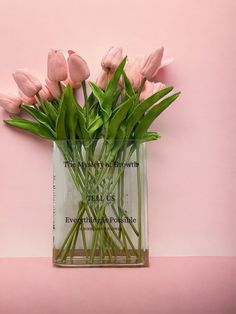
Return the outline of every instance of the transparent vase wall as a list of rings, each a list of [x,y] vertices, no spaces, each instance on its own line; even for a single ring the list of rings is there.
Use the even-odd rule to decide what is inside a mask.
[[[110,266],[148,266],[148,240],[147,195],[146,154],[146,148],[145,143],[128,141],[124,142],[118,141],[111,143],[100,139],[92,142],[80,141],[55,141],[53,154],[54,172],[54,235],[53,264],[59,266],[87,267]]]

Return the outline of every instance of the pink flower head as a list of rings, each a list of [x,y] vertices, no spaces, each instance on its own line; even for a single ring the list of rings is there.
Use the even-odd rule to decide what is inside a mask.
[[[47,69],[47,73],[48,77],[51,81],[61,81],[66,80],[67,76],[67,63],[64,55],[62,51],[56,50],[51,49],[51,50],[48,55]]]
[[[102,89],[105,90],[106,88],[107,83],[110,76],[110,72],[109,75],[106,71],[102,70],[98,76],[96,80],[96,84]]]
[[[155,83],[147,81],[146,81],[144,85],[144,87],[139,97],[141,101],[143,101],[159,91],[165,88],[166,87],[165,84],[161,83],[162,82]]]
[[[119,48],[113,47],[111,47],[103,58],[102,57],[101,65],[104,71],[109,71],[114,72],[118,66],[121,62],[123,57],[123,52],[122,48],[118,47]]]
[[[153,83],[153,94],[154,94],[164,89],[165,87],[166,89],[166,85],[160,82],[156,82],[158,83]]]
[[[59,86],[59,85],[58,81],[51,81],[50,79],[46,78],[46,85],[51,95],[55,98],[59,98],[61,93]]]
[[[53,98],[53,97],[48,88],[47,85],[43,85],[43,87],[39,93],[40,98],[44,100],[52,100]]]
[[[20,106],[22,102],[20,98],[21,97],[19,97],[15,95],[0,93],[0,106],[4,108],[7,112],[14,114],[18,114],[20,111]]]
[[[162,58],[161,64],[159,69],[161,69],[167,66],[173,62],[174,60],[174,58],[172,57],[167,57],[163,59]]]
[[[42,86],[39,80],[26,69],[18,69],[14,74],[13,72],[13,77],[18,87],[26,96],[31,97],[35,96],[40,90],[41,90]]]
[[[31,105],[35,103],[36,103],[36,101],[35,97],[30,97],[26,96],[19,88],[18,92],[20,99],[21,97],[22,102],[26,104]]]
[[[153,52],[144,58],[142,64],[141,69],[141,73],[148,81],[153,82],[157,82],[157,74],[160,68],[163,55],[164,51],[164,49],[165,48],[162,47],[158,48]]]
[[[68,60],[68,65],[69,73],[71,81],[76,82],[82,82],[86,80],[90,76],[90,72],[87,64],[85,60],[80,56],[74,52],[70,50],[68,51],[69,55]]]
[[[68,75],[68,77],[64,82],[63,80],[63,84],[65,84],[65,87],[68,83],[72,88],[76,89],[79,89],[81,86],[81,82],[76,82],[72,81],[70,77]]]
[[[153,93],[153,85],[154,83],[147,81],[146,81],[143,88],[141,93],[139,99],[142,101],[146,99],[152,95]]]
[[[141,70],[142,58],[140,57],[138,57],[135,59],[127,62],[125,69],[126,74],[132,85],[134,90],[136,91],[140,88],[143,78],[144,78],[142,74],[141,75]]]

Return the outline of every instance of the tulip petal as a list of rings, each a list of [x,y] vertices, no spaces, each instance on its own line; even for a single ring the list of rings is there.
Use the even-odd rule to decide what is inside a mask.
[[[52,81],[62,81],[66,80],[67,76],[67,63],[64,55],[62,51],[56,50],[51,49],[51,50],[48,55],[47,72],[48,78]]]
[[[16,95],[0,93],[0,106],[6,110],[8,112],[13,114],[17,114],[21,111],[20,106],[22,102],[20,98],[21,97],[16,96]]]
[[[172,57],[168,57],[164,58],[161,62],[161,64],[159,68],[159,69],[163,68],[171,64],[174,60],[174,58]]]
[[[32,75],[28,69],[17,69],[14,74],[13,72],[13,77],[18,87],[26,96],[31,97],[35,96],[42,88],[42,86],[39,80],[33,75]]]
[[[70,78],[73,82],[82,82],[86,80],[90,76],[90,72],[88,66],[86,62],[82,57],[75,53],[72,54],[68,56],[68,66]]]

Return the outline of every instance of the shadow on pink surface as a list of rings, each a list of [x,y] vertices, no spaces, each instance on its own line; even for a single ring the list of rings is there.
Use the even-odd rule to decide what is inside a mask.
[[[73,313],[88,314],[92,313],[127,314],[141,314],[145,313],[154,314],[236,314],[236,257],[161,257],[159,258],[151,258],[151,268],[117,269],[69,269],[53,267],[49,258],[34,258],[0,259],[0,314],[56,314]]]

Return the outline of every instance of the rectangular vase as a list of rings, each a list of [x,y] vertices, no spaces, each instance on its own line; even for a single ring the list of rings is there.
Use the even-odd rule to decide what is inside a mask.
[[[54,178],[54,206],[53,225],[54,235],[53,262],[55,266],[70,267],[117,267],[148,266],[148,232],[147,197],[146,150],[145,142],[134,140],[111,140],[99,139],[97,140],[71,140],[55,141],[53,150]]]

